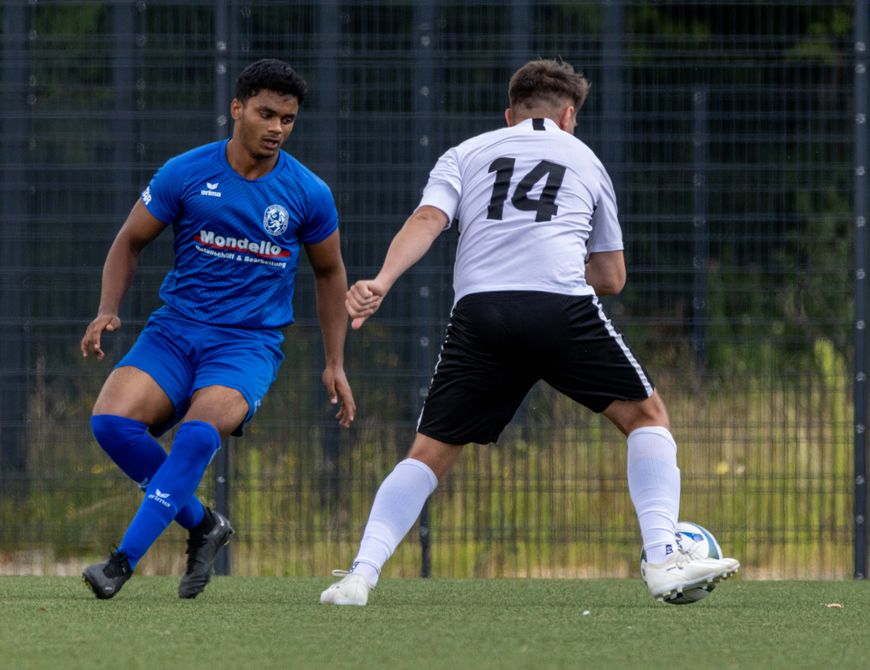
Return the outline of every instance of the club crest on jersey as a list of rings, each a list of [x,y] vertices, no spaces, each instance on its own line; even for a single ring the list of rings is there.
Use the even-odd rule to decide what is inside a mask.
[[[263,220],[263,225],[266,232],[273,236],[279,236],[287,230],[289,219],[288,211],[282,205],[272,204],[265,209]]]

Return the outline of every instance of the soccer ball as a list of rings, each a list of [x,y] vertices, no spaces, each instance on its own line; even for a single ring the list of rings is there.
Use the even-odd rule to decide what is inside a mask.
[[[720,559],[722,555],[722,550],[715,538],[710,531],[696,523],[681,521],[676,524],[676,537],[678,545],[683,552],[694,558],[709,558]],[[680,605],[695,603],[707,597],[715,588],[714,583],[693,589],[687,590],[674,598],[664,601],[670,604]],[[642,551],[641,558],[642,566],[646,561],[645,551]]]

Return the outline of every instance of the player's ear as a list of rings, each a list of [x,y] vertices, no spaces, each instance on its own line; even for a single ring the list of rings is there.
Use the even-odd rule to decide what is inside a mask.
[[[567,132],[573,132],[576,125],[576,109],[572,104],[562,109],[559,115],[558,122],[560,129]]]
[[[236,98],[234,98],[231,103],[230,109],[232,118],[235,120],[239,120],[240,119],[243,106],[241,102]]]
[[[507,108],[504,114],[506,123],[509,127],[513,125],[512,120],[512,112],[511,108]]]

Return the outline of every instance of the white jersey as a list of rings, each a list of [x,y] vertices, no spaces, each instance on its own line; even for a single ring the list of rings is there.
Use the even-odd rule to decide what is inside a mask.
[[[450,221],[458,220],[459,240],[454,271],[454,302],[471,293],[513,290],[540,291],[570,295],[595,294],[585,280],[585,263],[588,253],[623,250],[623,244],[612,183],[602,163],[582,141],[563,131],[550,119],[528,119],[516,125],[478,135],[445,152],[432,170],[420,204],[433,206],[446,213]]]

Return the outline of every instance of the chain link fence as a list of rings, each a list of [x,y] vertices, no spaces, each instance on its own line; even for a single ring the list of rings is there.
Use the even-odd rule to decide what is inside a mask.
[[[587,2],[239,2],[227,0],[82,2],[5,0],[1,7],[0,90],[6,107],[0,121],[0,298],[0,573],[74,574],[119,538],[138,505],[139,490],[114,469],[89,433],[89,411],[105,377],[158,305],[157,288],[172,261],[171,230],[148,248],[123,308],[124,328],[108,338],[107,362],[83,361],[77,345],[98,304],[101,264],[119,225],[156,168],[174,154],[229,134],[228,109],[235,77],[245,64],[266,55],[287,60],[309,81],[311,92],[287,149],[331,184],[340,214],[344,256],[351,282],[375,272],[393,235],[416,204],[430,167],[447,147],[503,123],[509,75],[529,58],[559,56],[584,70],[593,85],[576,133],[599,154],[616,183],[630,274],[625,292],[605,305],[655,379],[670,412],[683,478],[682,518],[708,526],[751,578],[842,578],[853,574],[855,310],[852,266],[856,108],[855,87],[854,18],[865,2],[645,2],[638,0]],[[346,367],[360,407],[355,427],[339,431],[320,383],[322,356],[311,272],[303,262],[281,375],[245,436],[225,444],[225,474],[212,465],[200,493],[227,507],[238,532],[231,548],[233,574],[322,574],[351,560],[378,484],[409,446],[452,300],[451,277],[455,232],[450,230],[397,286],[378,316],[348,339]],[[496,446],[470,446],[429,502],[427,516],[433,576],[635,576],[641,543],[625,480],[624,440],[615,428],[539,384]],[[180,572],[185,533],[172,527],[141,564],[141,573]],[[420,574],[421,545],[410,535],[385,569],[390,576]]]

